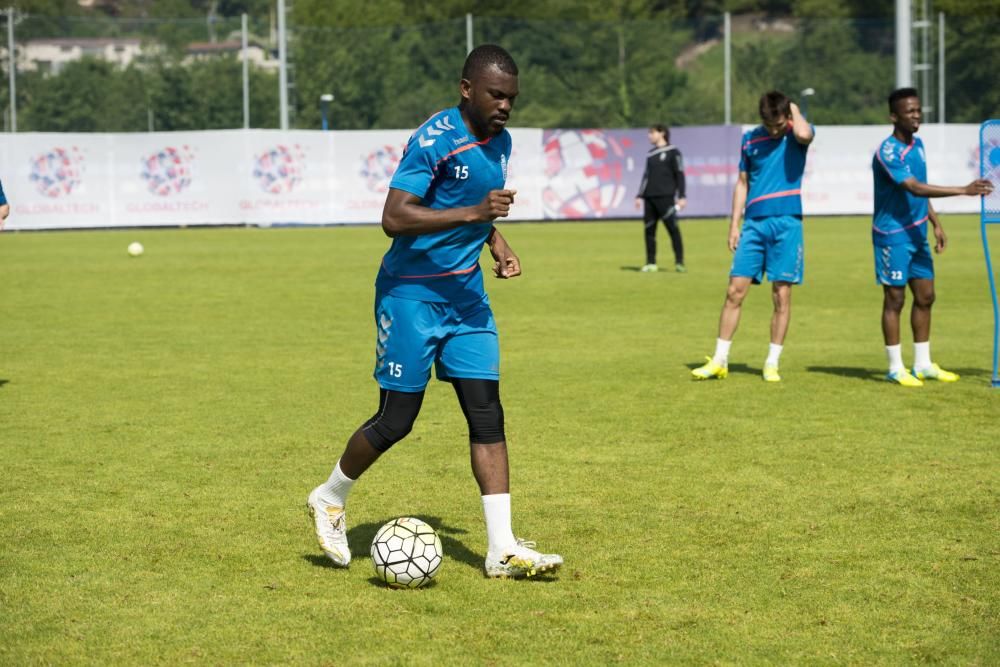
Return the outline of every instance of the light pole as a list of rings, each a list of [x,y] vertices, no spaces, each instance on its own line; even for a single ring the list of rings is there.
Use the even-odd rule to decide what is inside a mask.
[[[801,110],[804,117],[807,117],[808,113],[808,97],[815,95],[815,90],[810,87],[800,91],[801,106]]]
[[[330,93],[325,93],[320,96],[320,105],[322,124],[322,130],[327,131],[329,128],[328,120],[329,106],[334,99],[334,95]]]

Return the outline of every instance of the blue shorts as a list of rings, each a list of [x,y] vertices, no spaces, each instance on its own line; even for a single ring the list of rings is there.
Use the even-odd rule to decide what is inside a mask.
[[[437,379],[446,381],[455,378],[499,380],[499,345],[495,321],[487,299],[468,305],[457,307],[449,303],[427,302],[376,294],[375,315],[377,335],[374,377],[383,389],[406,392],[424,391],[429,380],[432,365],[436,366]]]
[[[919,244],[908,243],[882,246],[874,245],[875,271],[877,283],[886,286],[906,286],[911,279],[934,279],[933,259],[928,242],[925,240]]]
[[[796,216],[783,215],[760,218],[749,218],[744,222],[729,277],[750,277],[755,285],[760,283],[766,270],[768,280],[772,282],[786,282],[800,285],[803,279],[804,259],[802,220]]]

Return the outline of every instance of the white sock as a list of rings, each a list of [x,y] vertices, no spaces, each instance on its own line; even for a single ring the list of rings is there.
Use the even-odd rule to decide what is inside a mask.
[[[887,345],[885,349],[887,353],[890,373],[902,370],[905,368],[902,360],[901,345],[897,344],[895,345]]]
[[[728,355],[733,341],[728,341],[718,338],[716,342],[716,349],[713,358],[713,362],[721,366],[726,366],[728,362]]]
[[[928,341],[923,343],[915,342],[914,345],[914,355],[915,353],[914,366],[917,369],[926,369],[932,365],[930,353],[930,343]]]
[[[771,343],[769,346],[768,354],[765,362],[765,366],[773,366],[777,367],[779,364],[779,359],[784,346]]]
[[[513,534],[511,524],[511,502],[509,493],[499,494],[483,495],[482,500],[488,540],[488,553],[500,555],[506,550],[516,545],[516,539]]]
[[[326,483],[322,485],[318,495],[326,504],[338,507],[346,507],[347,497],[356,481],[349,478],[342,472],[339,460]]]

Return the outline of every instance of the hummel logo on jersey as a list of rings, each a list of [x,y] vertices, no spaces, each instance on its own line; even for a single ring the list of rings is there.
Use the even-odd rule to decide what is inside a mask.
[[[452,139],[455,146],[459,146],[463,144],[469,140],[469,136],[465,136],[456,139]]]
[[[418,141],[421,148],[426,148],[433,145],[435,141],[434,137],[440,136],[446,131],[456,129],[447,117],[442,117],[426,127],[427,137],[420,136]]]

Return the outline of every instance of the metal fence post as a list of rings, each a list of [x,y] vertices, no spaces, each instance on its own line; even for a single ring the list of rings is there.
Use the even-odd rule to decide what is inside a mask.
[[[249,99],[249,78],[248,45],[248,17],[245,12],[241,16],[242,48],[242,76],[243,110],[243,128],[246,129],[250,128],[249,121],[250,108]]]
[[[724,123],[729,126],[732,120],[731,116],[732,112],[732,92],[731,77],[732,73],[731,56],[732,41],[731,18],[730,12],[724,12]]]
[[[286,14],[285,0],[277,0],[279,63],[279,101],[280,129],[289,130],[289,120],[287,62]]]
[[[17,130],[16,76],[16,63],[14,29],[14,22],[15,10],[12,6],[7,9],[8,38],[9,91],[10,101],[10,131],[16,134]]]
[[[938,27],[939,31],[938,38],[938,122],[942,124],[946,123],[945,107],[946,95],[945,91],[946,83],[946,69],[945,50],[946,46],[945,27],[945,16],[944,12],[938,12]]]

